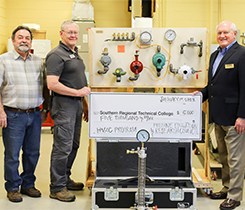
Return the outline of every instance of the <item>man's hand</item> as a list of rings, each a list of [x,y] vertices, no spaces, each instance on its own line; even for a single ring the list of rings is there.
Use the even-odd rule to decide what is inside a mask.
[[[60,77],[58,76],[51,75],[47,75],[47,81],[48,89],[53,91],[61,95],[63,95],[75,97],[81,97],[88,96],[90,94],[91,90],[89,87],[83,87],[83,88],[76,90],[78,89],[71,88],[62,84],[59,80]]]
[[[192,95],[200,94],[200,91],[195,91],[191,93],[193,94]]]
[[[235,128],[238,133],[241,134],[245,131],[245,119],[239,118],[238,117],[235,124]]]
[[[42,124],[46,121],[47,117],[47,113],[42,111],[41,112],[41,122]]]
[[[89,96],[88,95],[90,94],[91,90],[89,87],[83,87],[83,88],[78,90],[79,92],[79,97]]]
[[[3,108],[1,108],[0,111],[0,127],[7,127],[7,116]]]

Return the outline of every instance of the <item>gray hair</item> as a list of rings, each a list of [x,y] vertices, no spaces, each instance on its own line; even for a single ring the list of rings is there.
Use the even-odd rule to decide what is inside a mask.
[[[232,22],[230,29],[233,31],[237,31],[237,28],[235,24],[233,23]]]
[[[65,20],[61,25],[61,31],[63,31],[66,26],[66,25],[75,24],[78,26],[79,29],[79,27],[77,23],[75,21],[69,20]]]
[[[231,23],[230,29],[235,32],[237,31],[237,28],[235,24],[231,22]],[[224,21],[222,22],[216,26],[216,32],[217,30],[219,25],[224,22],[229,22],[231,21]]]

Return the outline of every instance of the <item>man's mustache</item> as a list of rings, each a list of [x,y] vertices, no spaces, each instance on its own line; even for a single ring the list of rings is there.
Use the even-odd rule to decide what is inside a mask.
[[[25,46],[29,47],[30,46],[26,43],[22,43],[18,46]]]

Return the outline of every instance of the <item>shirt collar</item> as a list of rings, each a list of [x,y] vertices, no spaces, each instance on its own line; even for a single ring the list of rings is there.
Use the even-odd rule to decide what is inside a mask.
[[[14,59],[17,60],[18,58],[22,58],[23,60],[23,57],[14,49],[13,48]],[[32,54],[30,53],[29,52],[27,58],[31,59],[32,58]]]
[[[222,50],[221,49],[220,45],[218,48],[217,48],[222,55],[224,55],[233,45],[234,43],[235,45],[236,41],[235,39],[233,42]]]
[[[60,40],[60,45],[65,49],[68,51],[74,52],[70,49],[70,48],[61,41]],[[77,49],[76,45],[74,49],[77,54],[78,51],[78,47]]]

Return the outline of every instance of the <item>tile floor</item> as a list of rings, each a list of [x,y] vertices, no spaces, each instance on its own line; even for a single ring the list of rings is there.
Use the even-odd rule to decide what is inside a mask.
[[[50,155],[52,144],[52,135],[49,128],[43,128],[42,131],[41,150],[41,154],[39,162],[37,167],[36,174],[37,177],[36,186],[42,193],[42,198],[31,198],[27,196],[23,195],[23,201],[20,203],[13,203],[8,200],[4,189],[3,166],[3,151],[4,153],[3,145],[1,139],[0,148],[0,156],[2,156],[0,163],[0,210],[10,210],[14,209],[23,210],[65,210],[69,209],[74,210],[91,210],[91,200],[90,191],[86,188],[82,191],[77,191],[73,193],[76,195],[76,201],[71,203],[62,202],[49,198],[49,169]],[[83,134],[81,141],[81,145],[73,169],[73,174],[72,178],[77,181],[85,182],[86,164],[87,160],[88,138],[88,125],[84,123],[83,128]],[[220,200],[212,200],[206,197],[202,189],[198,189],[197,204],[197,210],[212,210],[219,209]],[[221,182],[219,179],[215,181],[212,181],[212,185],[215,191],[221,189]],[[193,154],[193,164],[197,169],[200,165],[199,160]],[[235,209],[238,210],[245,210],[245,201]]]

